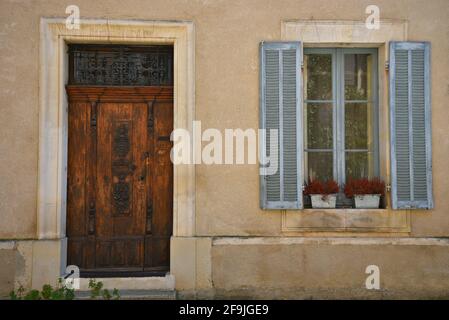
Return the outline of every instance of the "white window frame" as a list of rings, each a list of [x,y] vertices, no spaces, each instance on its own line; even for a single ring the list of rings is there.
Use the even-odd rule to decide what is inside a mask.
[[[376,178],[380,175],[379,164],[379,119],[378,96],[378,84],[379,80],[378,73],[378,59],[377,48],[358,48],[350,47],[346,48],[304,48],[304,57],[308,54],[330,54],[332,57],[332,100],[324,100],[320,101],[304,99],[304,114],[306,111],[306,103],[332,103],[333,119],[333,148],[325,151],[333,151],[333,177],[341,187],[346,181],[346,162],[345,157],[346,153],[345,142],[345,132],[346,128],[344,127],[345,111],[344,82],[344,54],[348,53],[359,54],[372,54],[373,58],[372,73],[371,77],[373,97],[371,101],[367,101],[367,103],[372,103],[373,139],[373,145],[372,149],[374,166],[373,174]],[[307,152],[321,152],[312,150],[321,150],[304,148],[304,158]],[[306,174],[308,168],[304,167]],[[308,123],[304,123],[305,129]]]

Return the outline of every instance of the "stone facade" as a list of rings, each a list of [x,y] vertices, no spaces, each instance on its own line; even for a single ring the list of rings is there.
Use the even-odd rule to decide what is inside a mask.
[[[175,127],[191,130],[192,120],[201,120],[203,128],[259,128],[259,42],[265,41],[300,40],[307,46],[342,46],[353,45],[379,48],[380,132],[380,160],[382,178],[389,180],[388,109],[387,72],[383,66],[388,59],[388,42],[394,40],[431,42],[433,173],[434,210],[338,210],[264,211],[259,208],[259,178],[257,165],[211,165],[180,166],[175,169],[174,225],[169,276],[155,279],[109,279],[107,284],[125,289],[176,289],[181,297],[326,298],[449,298],[449,208],[446,160],[449,155],[446,102],[449,97],[449,25],[447,0],[378,0],[382,28],[377,31],[367,31],[363,26],[369,1],[283,0],[177,1],[76,1],[82,18],[80,30],[64,29],[67,3],[35,0],[22,2],[3,0],[0,4],[0,62],[3,68],[0,84],[0,129],[2,140],[0,147],[0,297],[19,285],[38,288],[45,283],[54,283],[65,268],[66,254],[65,221],[65,146],[66,127],[64,82],[66,78],[65,42],[148,43],[175,43]],[[379,265],[381,272],[381,290],[365,290],[365,267],[371,264]]]

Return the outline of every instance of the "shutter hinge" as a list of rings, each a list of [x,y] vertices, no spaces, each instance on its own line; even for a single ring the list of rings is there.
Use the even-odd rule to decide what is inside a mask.
[[[304,61],[302,60],[300,66],[302,71],[304,68]]]
[[[387,192],[391,192],[391,185],[389,184],[386,185],[386,190]]]
[[[385,63],[385,70],[388,71],[389,71],[390,65],[389,60],[386,60]]]

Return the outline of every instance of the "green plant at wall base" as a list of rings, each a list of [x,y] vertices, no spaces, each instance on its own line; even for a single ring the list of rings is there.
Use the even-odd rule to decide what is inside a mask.
[[[43,286],[41,291],[37,290],[32,290],[25,292],[24,286],[20,286],[17,291],[11,291],[10,296],[11,300],[73,300],[75,296],[74,289],[68,288],[63,282],[60,278],[56,287],[52,287],[51,285],[47,284]]]
[[[91,299],[96,299],[99,297],[101,297],[106,300],[114,299],[116,300],[120,298],[119,292],[115,287],[112,292],[112,293],[107,289],[103,289],[103,283],[100,281],[97,282],[95,279],[90,279],[89,282],[89,287],[91,291]]]
[[[48,284],[44,284],[41,291],[33,289],[26,292],[25,288],[21,286],[15,291],[11,291],[9,296],[11,300],[73,300],[75,297],[75,293],[74,289],[69,288],[64,284],[62,279],[59,279],[56,287],[52,287],[52,286]],[[102,298],[106,300],[116,299],[114,300],[120,299],[120,294],[116,288],[113,289],[112,293],[107,289],[103,289],[103,283],[92,279],[89,280],[90,298],[93,299]]]

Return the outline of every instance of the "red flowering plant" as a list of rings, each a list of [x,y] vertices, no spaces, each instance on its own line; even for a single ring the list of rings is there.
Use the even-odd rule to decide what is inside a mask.
[[[365,178],[360,179],[349,179],[345,185],[344,192],[347,198],[352,198],[356,195],[374,194],[378,194],[383,196],[385,192],[385,183],[378,178],[369,179]]]
[[[324,181],[316,180],[310,180],[306,185],[304,192],[305,195],[310,195],[314,194],[327,195],[334,194],[338,193],[339,189],[338,183],[331,179],[329,180]]]

